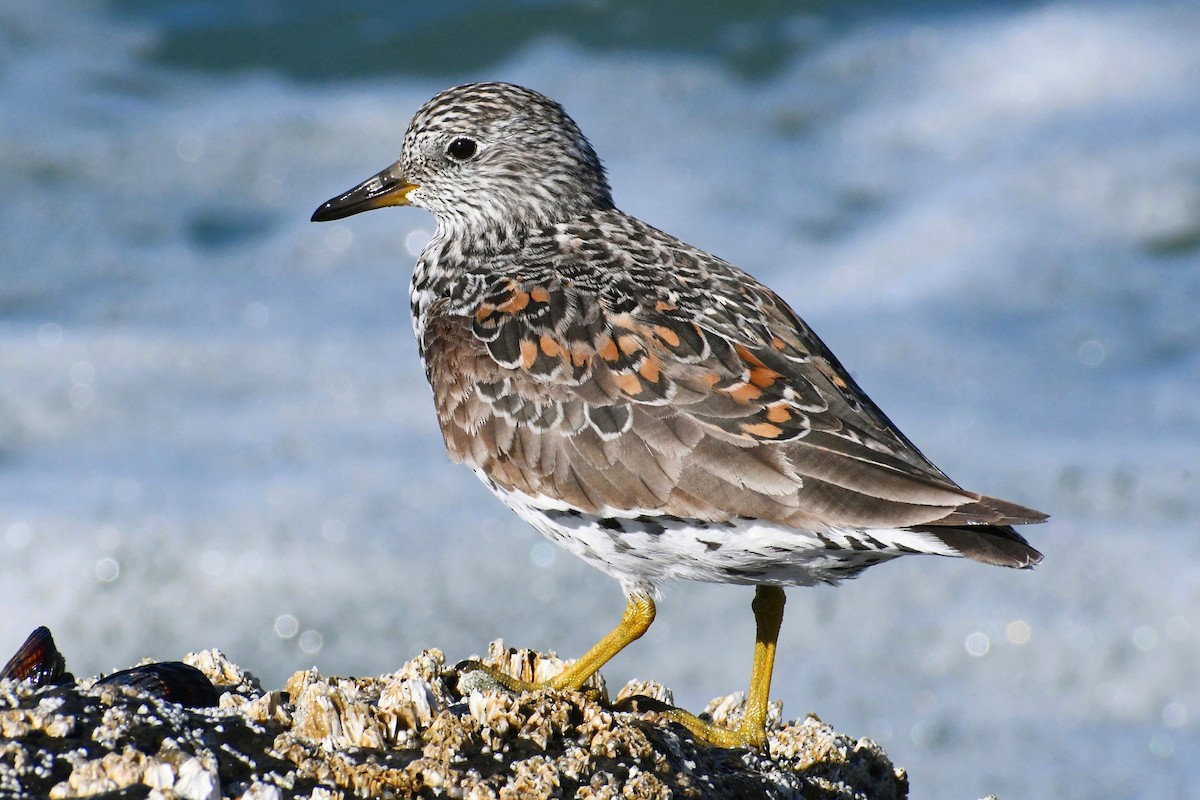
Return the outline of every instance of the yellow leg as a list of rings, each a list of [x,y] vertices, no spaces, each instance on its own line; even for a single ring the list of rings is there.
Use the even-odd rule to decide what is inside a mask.
[[[736,730],[719,727],[678,708],[668,713],[669,718],[683,725],[698,739],[716,747],[762,749],[766,743],[766,719],[776,646],[784,612],[785,596],[783,589],[775,586],[758,586],[752,606],[756,621],[756,641],[749,689],[743,721]]]
[[[651,625],[656,615],[655,604],[649,596],[634,595],[630,597],[621,621],[613,630],[575,662],[562,672],[546,681],[535,684],[515,678],[476,662],[469,662],[459,666],[460,671],[477,671],[482,672],[511,691],[531,691],[544,688],[573,691],[579,690],[587,680],[622,649],[642,636]]]
[[[767,712],[776,646],[784,611],[785,595],[782,587],[758,586],[752,606],[756,621],[756,641],[748,695],[742,723],[734,730],[715,725],[681,709],[673,709],[665,713],[668,718],[685,726],[696,739],[715,747],[760,749],[765,746]],[[630,599],[620,624],[571,666],[549,680],[536,684],[515,678],[478,662],[467,662],[459,665],[460,672],[479,674],[512,691],[522,692],[543,689],[578,691],[590,677],[622,649],[643,635],[653,622],[656,611],[653,600],[645,596],[635,596]]]

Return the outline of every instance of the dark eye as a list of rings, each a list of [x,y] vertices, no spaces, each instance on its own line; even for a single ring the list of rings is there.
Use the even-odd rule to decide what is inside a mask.
[[[446,150],[447,154],[452,158],[459,161],[464,161],[469,159],[475,155],[477,151],[477,145],[475,141],[469,138],[463,137],[459,137],[450,142]]]

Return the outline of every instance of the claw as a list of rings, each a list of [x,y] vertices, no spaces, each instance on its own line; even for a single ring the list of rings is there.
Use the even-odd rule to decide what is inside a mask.
[[[474,691],[490,692],[503,691],[520,694],[546,690],[580,692],[590,699],[605,705],[609,704],[607,692],[600,688],[592,686],[559,686],[554,678],[539,682],[530,682],[517,678],[476,660],[465,660],[454,667],[459,672],[458,691],[464,696]]]
[[[467,660],[456,665],[455,670],[459,672],[458,691],[465,696],[473,691],[497,691],[504,690],[515,693],[535,692],[540,687],[536,684],[521,680],[492,667],[475,660]]]
[[[687,728],[696,740],[709,746],[725,749],[740,749],[765,750],[767,743],[765,725],[756,725],[747,719],[736,729],[729,729],[704,720],[682,709],[675,708],[665,712],[666,718]]]

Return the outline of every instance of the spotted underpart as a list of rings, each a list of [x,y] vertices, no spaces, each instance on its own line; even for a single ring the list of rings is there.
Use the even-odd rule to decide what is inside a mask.
[[[543,508],[548,500],[495,490],[502,500],[542,533],[589,563],[621,580],[629,591],[645,591],[668,581],[682,579],[741,584],[811,585],[819,583],[833,584],[855,577],[868,567],[906,554],[921,553],[954,556],[960,554],[931,534],[908,531],[831,531],[826,534],[799,534],[793,529],[742,517],[722,522],[702,523],[669,515],[595,516],[575,509]]]
[[[821,340],[773,291],[730,264],[652,227],[614,207],[599,158],[561,106],[534,92],[506,84],[477,84],[444,91],[419,111],[408,130],[397,172],[413,186],[407,201],[435,212],[439,228],[417,263],[410,292],[415,329],[449,454],[472,468],[496,493],[544,533],[640,592],[673,578],[745,583],[804,584],[850,577],[868,566],[907,553],[958,555],[1007,566],[1029,566],[1041,558],[1009,525],[1043,520],[1038,512],[961,489],[919,452],[861,390]],[[447,156],[447,143],[468,136],[478,147],[466,161]]]

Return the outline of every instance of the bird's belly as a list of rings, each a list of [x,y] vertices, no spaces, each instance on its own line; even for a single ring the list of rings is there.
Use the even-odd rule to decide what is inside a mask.
[[[905,531],[826,532],[820,535],[752,519],[738,519],[727,522],[707,522],[683,519],[655,512],[619,511],[610,516],[586,514],[549,498],[532,498],[522,493],[505,491],[484,479],[495,494],[547,538],[621,582],[626,591],[654,591],[659,585],[676,579],[756,585],[766,584],[803,586],[836,582],[853,577],[868,567],[913,551],[955,555],[952,551],[940,552],[932,545],[928,548],[902,550],[895,547],[895,536],[904,536],[906,542],[919,544],[923,535]]]

